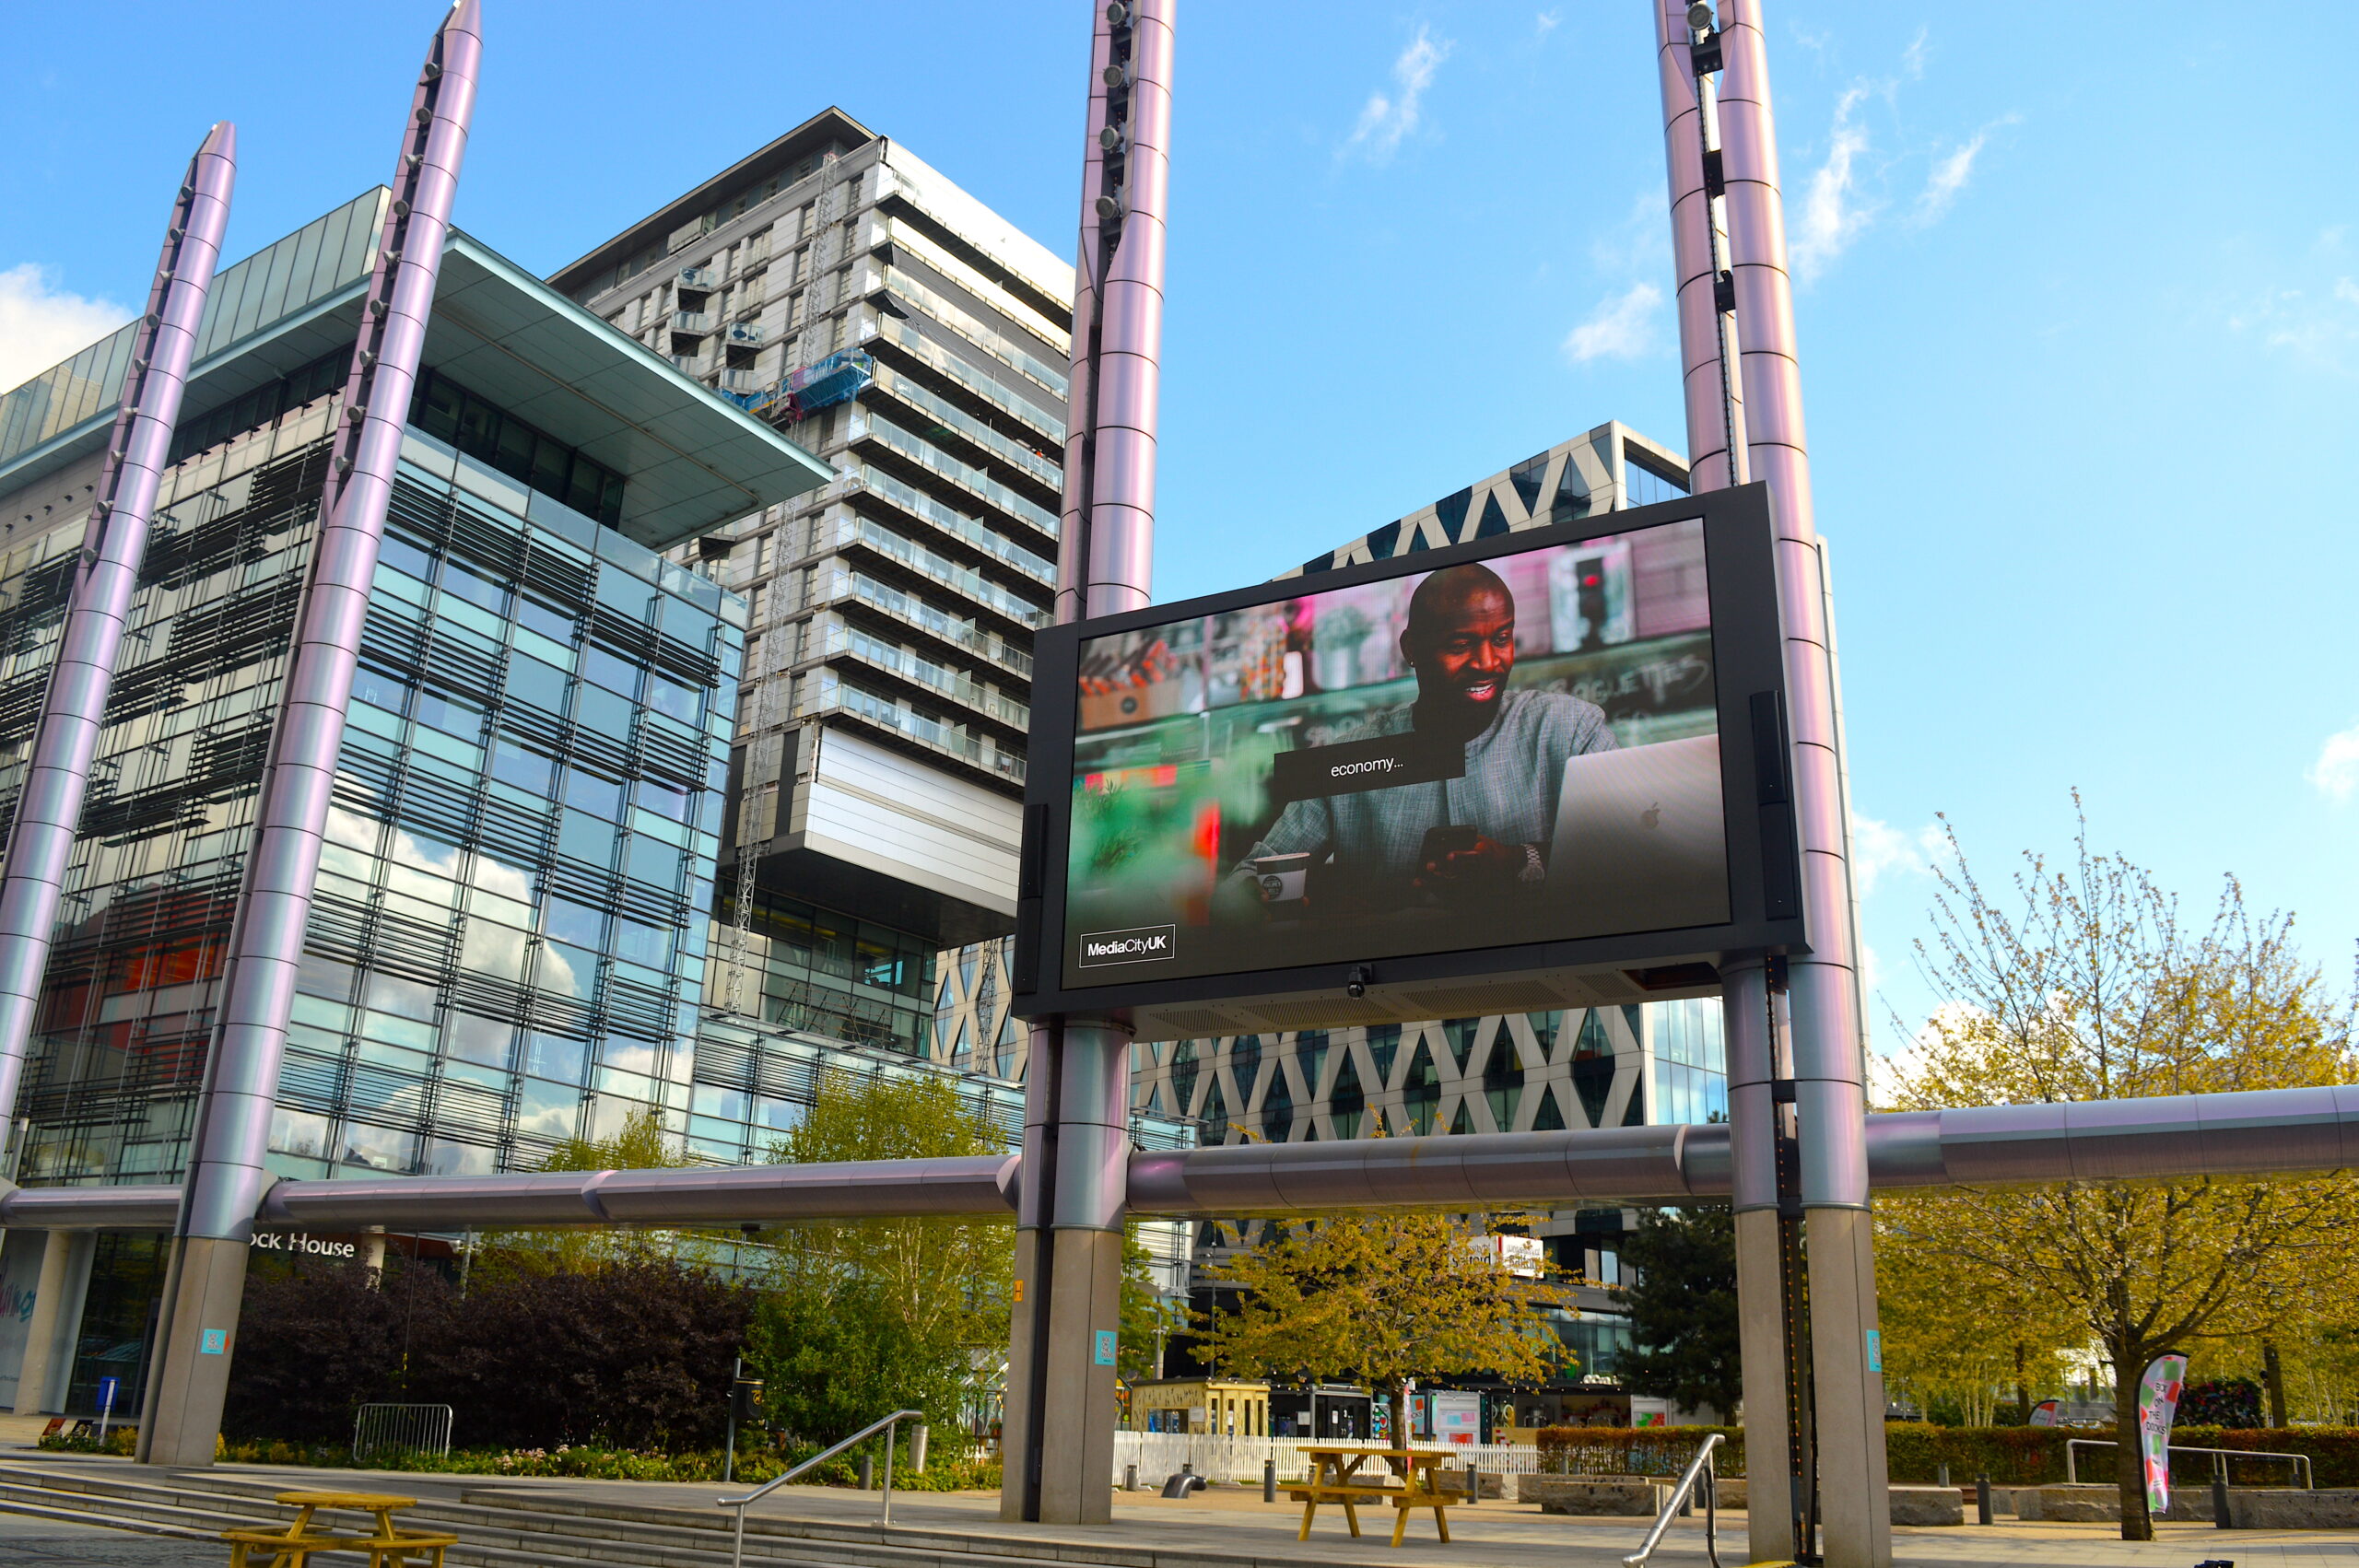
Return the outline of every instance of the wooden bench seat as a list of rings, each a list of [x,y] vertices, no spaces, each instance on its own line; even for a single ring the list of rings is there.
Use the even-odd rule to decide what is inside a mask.
[[[368,1552],[370,1568],[405,1564],[414,1556],[426,1568],[443,1568],[445,1550],[458,1542],[456,1535],[418,1532],[372,1536],[316,1531],[291,1534],[284,1530],[235,1528],[220,1531],[220,1538],[233,1546],[229,1568],[307,1568],[311,1552],[330,1550]]]

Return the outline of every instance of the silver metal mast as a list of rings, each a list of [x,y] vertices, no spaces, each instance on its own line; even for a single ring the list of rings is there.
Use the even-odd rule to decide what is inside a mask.
[[[63,890],[148,533],[229,211],[235,177],[236,129],[227,121],[211,127],[178,188],[146,311],[138,323],[67,604],[65,619],[7,846],[5,881],[0,881],[0,1129],[13,1118]]]
[[[299,610],[221,986],[220,1010],[189,1156],[175,1250],[156,1341],[161,1353],[140,1457],[151,1464],[210,1464],[230,1362],[254,1210],[269,1182],[264,1155],[334,775],[375,568],[474,107],[481,48],[478,0],[460,0],[435,33],[413,98],[345,391],[309,579]]]

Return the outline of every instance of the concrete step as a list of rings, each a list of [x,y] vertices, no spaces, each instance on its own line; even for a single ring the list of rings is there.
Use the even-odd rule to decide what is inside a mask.
[[[279,1508],[272,1517],[229,1514],[91,1492],[45,1492],[0,1482],[0,1512],[218,1545],[222,1529],[285,1524],[285,1511]],[[616,1561],[646,1563],[651,1568],[703,1568],[706,1563],[726,1559],[699,1556],[693,1564],[661,1551],[634,1550],[622,1558],[577,1556],[564,1539],[535,1540],[520,1537],[509,1543],[469,1539],[448,1550],[447,1562],[479,1568],[611,1568]],[[87,1506],[55,1505],[38,1501],[42,1495],[85,1499]],[[360,1560],[365,1554],[356,1551],[319,1551],[314,1557]]]
[[[195,1540],[218,1540],[217,1533],[181,1526],[124,1518],[112,1515],[49,1504],[10,1497],[0,1497],[0,1510],[13,1515],[74,1524],[104,1527],[154,1537]]]
[[[517,1567],[544,1562],[560,1568],[611,1568],[620,1563],[657,1568],[713,1568],[731,1561],[731,1542],[722,1523],[675,1510],[615,1510],[645,1518],[611,1517],[518,1506],[425,1500],[403,1513],[404,1520],[461,1536],[451,1561]],[[272,1499],[285,1482],[226,1475],[112,1474],[54,1470],[28,1475],[0,1468],[0,1509],[182,1534],[214,1540],[221,1529],[284,1524],[288,1511]],[[745,1560],[757,1563],[826,1565],[839,1560],[793,1539],[773,1539],[749,1528]],[[894,1554],[903,1564],[933,1560],[931,1555]]]

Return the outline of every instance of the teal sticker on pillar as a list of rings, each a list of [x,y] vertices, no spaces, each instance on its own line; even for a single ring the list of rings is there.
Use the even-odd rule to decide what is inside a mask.
[[[1883,1372],[1881,1335],[1880,1329],[1868,1329],[1866,1335],[1867,1367],[1871,1372],[1879,1373]]]
[[[202,1330],[200,1349],[201,1353],[217,1355],[226,1353],[226,1329],[214,1328]]]
[[[1117,1332],[1113,1330],[1098,1330],[1095,1336],[1095,1364],[1102,1366],[1112,1366],[1116,1364],[1117,1355]]]

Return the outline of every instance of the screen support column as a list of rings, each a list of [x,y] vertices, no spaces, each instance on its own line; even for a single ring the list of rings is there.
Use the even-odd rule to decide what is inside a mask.
[[[1109,1522],[1117,1389],[1114,1359],[1121,1279],[1129,1148],[1130,1026],[1120,1016],[1074,1016],[1035,1024],[1027,1070],[1026,1134],[1015,1276],[1016,1283],[1003,1435],[1003,1519],[1089,1524]]]
[[[1027,1118],[1003,1443],[1003,1518],[1051,1523],[1104,1523],[1110,1518],[1116,1388],[1115,1363],[1127,1178],[1131,1024],[1126,1016],[1076,1016],[1034,1019],[1027,1077]],[[1140,608],[1149,602],[1169,138],[1173,0],[1124,0],[1095,6],[1070,389],[1072,427],[1066,452],[1056,611],[1059,622]],[[1036,700],[1072,701],[1068,694],[1036,694]]]
[[[1812,1331],[1813,1425],[1829,1568],[1887,1568],[1891,1556],[1884,1395],[1865,1147],[1866,1040],[1860,993],[1839,696],[1823,544],[1815,532],[1760,0],[1722,0],[1719,42],[1727,65],[1721,96],[1734,299],[1744,339],[1741,353],[1752,474],[1769,486],[1790,708],[1793,795],[1810,951],[1790,963],[1793,1104]]]
[[[1806,1339],[1806,1326],[1795,1319],[1802,1297],[1792,1271],[1798,1222],[1781,1216],[1779,1156],[1790,1155],[1775,1099],[1780,1042],[1771,1022],[1768,958],[1759,952],[1727,955],[1721,963],[1733,1180],[1731,1198],[1745,1440],[1760,1491],[1747,1514],[1750,1556],[1756,1561],[1790,1561],[1802,1550],[1815,1481],[1793,1417],[1807,1402],[1794,1352]],[[1654,0],[1692,491],[1700,492],[1746,482],[1747,435],[1726,225],[1725,173],[1709,56],[1699,62],[1685,0]]]

